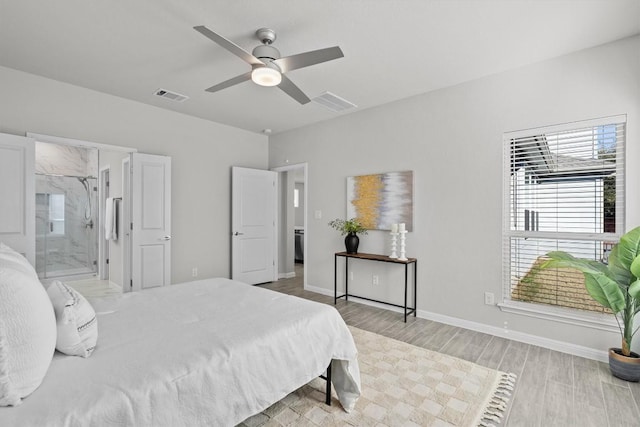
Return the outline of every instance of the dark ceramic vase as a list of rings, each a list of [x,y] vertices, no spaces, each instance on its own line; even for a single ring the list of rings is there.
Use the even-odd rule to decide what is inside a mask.
[[[356,254],[358,249],[359,243],[359,238],[355,233],[351,232],[345,238],[345,242],[346,252],[350,254]]]
[[[609,348],[609,364],[612,374],[616,377],[627,381],[636,382],[640,381],[640,355],[634,352],[631,352],[631,357],[622,356],[620,348]]]

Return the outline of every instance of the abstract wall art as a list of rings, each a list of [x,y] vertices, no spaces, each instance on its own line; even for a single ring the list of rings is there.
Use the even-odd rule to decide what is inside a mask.
[[[407,231],[413,231],[413,171],[403,171],[369,175],[347,177],[347,218],[358,218],[362,225],[368,229],[390,230],[392,224],[405,223]]]

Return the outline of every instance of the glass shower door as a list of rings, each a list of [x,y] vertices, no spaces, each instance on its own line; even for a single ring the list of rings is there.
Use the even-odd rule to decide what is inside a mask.
[[[36,269],[40,279],[92,274],[97,270],[97,231],[96,223],[97,213],[95,208],[97,205],[96,178],[46,175],[36,175]]]

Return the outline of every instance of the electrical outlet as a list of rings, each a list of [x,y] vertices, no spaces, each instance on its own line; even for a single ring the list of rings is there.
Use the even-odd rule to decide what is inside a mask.
[[[195,267],[193,268],[192,269],[192,277],[197,277],[198,275],[198,269],[199,268]]]
[[[484,295],[484,303],[487,305],[495,305],[495,298],[494,293],[489,292],[485,292]]]
[[[374,285],[378,285],[379,283],[379,276],[377,275],[373,275],[372,278],[372,284]]]

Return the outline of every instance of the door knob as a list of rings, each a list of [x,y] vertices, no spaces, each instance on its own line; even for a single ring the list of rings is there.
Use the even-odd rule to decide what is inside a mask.
[[[245,234],[240,232],[235,232],[234,235],[237,236]]]
[[[163,241],[167,241],[171,240],[171,236],[165,236],[159,239],[159,240]]]

